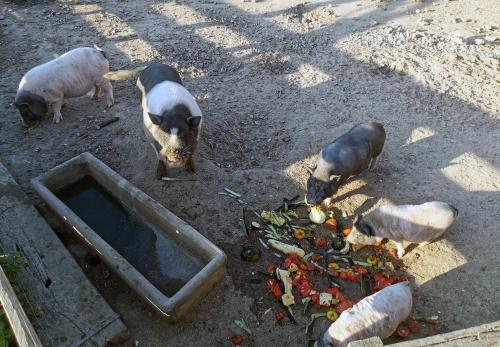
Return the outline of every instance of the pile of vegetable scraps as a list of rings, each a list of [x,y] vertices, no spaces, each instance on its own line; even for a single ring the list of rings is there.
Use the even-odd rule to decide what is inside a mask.
[[[253,220],[247,217],[243,208],[243,224],[249,240],[254,240],[255,244],[242,246],[241,258],[246,261],[255,263],[257,267],[253,273],[265,276],[265,291],[267,296],[273,298],[280,305],[276,308],[275,318],[281,324],[286,316],[291,323],[305,326],[305,334],[309,335],[316,319],[321,318],[334,322],[342,312],[350,308],[360,299],[395,283],[407,280],[406,276],[385,270],[383,261],[377,255],[379,251],[369,247],[362,252],[351,252],[350,247],[345,238],[351,231],[352,220],[342,211],[337,218],[333,211],[323,211],[320,206],[308,207],[297,196],[291,199],[283,199],[282,205],[274,210],[252,211]],[[241,194],[231,191],[231,197],[250,209],[249,205],[241,200]],[[261,263],[263,253],[267,253],[266,259],[276,259]],[[268,308],[264,314],[272,309]],[[368,253],[372,255],[361,256]]]

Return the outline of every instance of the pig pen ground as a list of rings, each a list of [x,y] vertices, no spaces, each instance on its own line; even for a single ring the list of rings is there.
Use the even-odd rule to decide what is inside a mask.
[[[228,273],[224,281],[180,324],[168,325],[79,243],[69,238],[53,224],[96,287],[129,327],[132,338],[123,346],[230,346],[229,337],[238,331],[231,322],[243,317],[255,334],[244,338],[247,346],[305,346],[304,326],[275,322],[274,314],[262,315],[267,308],[282,309],[265,293],[264,284],[249,284],[250,271],[265,268],[266,262],[250,265],[241,261],[238,253],[247,240],[240,223],[240,207],[230,199],[216,195],[226,186],[243,194],[244,199],[259,209],[277,207],[282,198],[304,193],[307,172],[320,148],[358,122],[372,120],[384,123],[388,136],[377,171],[363,174],[342,187],[332,204],[347,213],[365,212],[384,203],[420,203],[431,200],[449,201],[460,210],[460,217],[441,240],[424,248],[411,248],[400,264],[411,280],[414,299],[413,315],[439,315],[438,333],[500,320],[499,220],[500,187],[499,10],[499,0],[413,1],[225,1],[1,1],[0,17],[1,115],[0,159],[41,210],[45,209],[31,188],[30,179],[87,150],[202,233],[228,254]],[[56,126],[49,118],[29,130],[23,128],[13,102],[18,83],[28,69],[73,48],[96,44],[107,52],[112,70],[129,69],[160,60],[179,69],[188,89],[195,95],[205,116],[200,146],[196,155],[197,170],[195,182],[162,182],[155,179],[155,157],[143,134],[139,92],[134,79],[113,81],[116,104],[106,112],[104,99],[97,103],[88,97],[67,100],[62,112],[65,120]],[[97,131],[96,124],[115,115],[121,120]]]

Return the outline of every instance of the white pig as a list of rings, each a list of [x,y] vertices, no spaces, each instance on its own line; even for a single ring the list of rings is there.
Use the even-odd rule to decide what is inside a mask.
[[[441,236],[454,221],[458,215],[458,210],[451,205],[443,202],[435,201],[417,205],[399,205],[401,206],[387,205],[381,206],[365,216],[357,215],[353,222],[352,232],[348,235],[347,240],[350,244],[369,245],[378,244],[385,238],[392,240],[396,243],[398,255],[398,257],[402,257],[405,253],[404,241],[426,245],[432,242]]]
[[[328,346],[339,347],[346,347],[350,342],[377,336],[384,339],[392,335],[396,330],[399,324],[409,316],[412,306],[412,295],[408,282],[402,282],[387,287],[378,292],[367,297],[360,301],[351,308],[341,313],[340,317],[321,335],[315,345],[315,347],[324,347]]]
[[[15,100],[15,105],[19,109],[24,125],[29,125],[47,114],[50,106],[52,106],[54,123],[59,123],[62,119],[61,108],[64,102],[64,98],[69,98],[83,96],[95,87],[94,99],[98,99],[99,89],[103,88],[106,95],[108,108],[114,103],[112,85],[104,75],[109,72],[109,63],[103,51],[95,45],[95,48],[83,47],[74,49],[48,62],[33,68],[24,75],[19,85]]]

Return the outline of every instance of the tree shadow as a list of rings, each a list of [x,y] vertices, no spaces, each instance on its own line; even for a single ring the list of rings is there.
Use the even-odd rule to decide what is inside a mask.
[[[257,208],[267,208],[280,202],[282,197],[304,193],[307,167],[322,147],[358,122],[372,120],[384,123],[388,136],[381,160],[375,173],[367,173],[347,184],[334,199],[335,206],[342,210],[355,208],[364,213],[380,203],[420,203],[430,200],[441,200],[455,204],[462,214],[442,240],[421,250],[411,250],[408,255],[410,271],[415,272],[415,311],[431,315],[439,308],[444,322],[443,331],[464,327],[497,319],[499,310],[480,316],[480,310],[489,310],[487,302],[474,299],[456,306],[456,296],[443,294],[452,292],[465,277],[496,261],[495,252],[484,249],[486,239],[492,250],[499,246],[493,227],[484,219],[485,215],[495,216],[499,191],[470,189],[446,176],[447,169],[470,152],[497,170],[498,124],[478,109],[455,97],[441,93],[394,72],[381,73],[379,65],[363,62],[335,45],[353,32],[366,30],[369,20],[376,17],[380,26],[402,15],[401,2],[393,1],[355,20],[341,17],[324,27],[317,25],[294,32],[275,22],[275,17],[294,14],[287,9],[257,14],[247,12],[235,5],[192,1],[159,3],[155,2],[127,3],[106,1],[97,3],[98,12],[87,11],[85,15],[113,14],[133,32],[128,36],[112,35],[85,22],[83,14],[72,14],[72,19],[86,25],[85,37],[94,37],[110,54],[111,65],[116,69],[140,66],[154,59],[174,65],[180,70],[188,89],[198,96],[205,118],[203,139],[198,153],[199,167],[197,182],[168,184],[154,180],[154,155],[143,137],[138,94],[132,81],[113,82],[118,100],[114,111],[123,115],[119,130],[93,137],[97,143],[107,145],[108,151],[97,152],[94,147],[86,148],[143,190],[232,254],[227,266],[241,266],[233,247],[245,239],[240,222],[240,206],[229,200],[218,200],[217,191],[226,186],[243,194],[244,199]],[[189,317],[180,330],[194,329],[217,312],[213,305],[219,304],[223,313],[235,319],[235,313],[228,313],[236,302],[226,301],[220,288],[201,307],[208,312]],[[135,317],[120,301],[129,297],[104,289],[107,300],[120,311],[130,323]],[[30,174],[35,176],[61,161],[78,154],[82,150],[76,147],[41,165]],[[225,343],[220,333],[228,329],[216,321],[201,329],[216,343]],[[464,118],[479,113],[483,124],[477,128],[480,137],[472,137]],[[161,323],[155,322],[150,324],[160,338],[171,339],[178,335],[176,329],[164,329]],[[406,144],[411,134],[418,127],[432,128],[434,135]],[[339,5],[343,2],[305,4],[300,11],[306,18],[326,4]],[[224,289],[238,290],[247,283],[235,273],[230,284],[225,282]],[[472,290],[479,298],[492,293],[482,274],[482,285]],[[88,112],[88,101],[77,100],[71,103],[83,111],[77,113],[81,116]],[[135,50],[138,40],[147,44],[148,55]],[[298,336],[297,332],[285,327],[278,335]],[[256,337],[253,343],[263,346],[274,341]],[[29,141],[18,149],[27,157],[31,146]],[[265,293],[262,287],[253,290],[255,302]],[[374,197],[361,203],[354,198],[360,194]],[[55,147],[64,135],[57,135],[50,141]],[[413,4],[404,11],[424,7],[428,4]],[[60,130],[71,131],[71,122],[66,122]],[[142,306],[134,302],[131,308],[143,312]],[[64,47],[80,43],[73,37]],[[441,256],[445,265],[434,264]],[[119,140],[129,136],[133,143]],[[71,31],[70,27],[62,26],[60,30]],[[258,268],[249,266],[247,273]],[[231,38],[238,43],[231,47]],[[422,265],[422,273],[415,267]],[[142,335],[136,327],[134,333]]]

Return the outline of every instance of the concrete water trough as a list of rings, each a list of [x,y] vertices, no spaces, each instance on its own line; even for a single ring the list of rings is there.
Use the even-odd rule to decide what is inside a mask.
[[[226,254],[189,225],[147,195],[89,153],[84,153],[31,180],[33,187],[49,207],[71,231],[80,237],[93,248],[106,264],[147,302],[163,313],[169,322],[176,322],[192,309],[224,277],[226,270]]]

